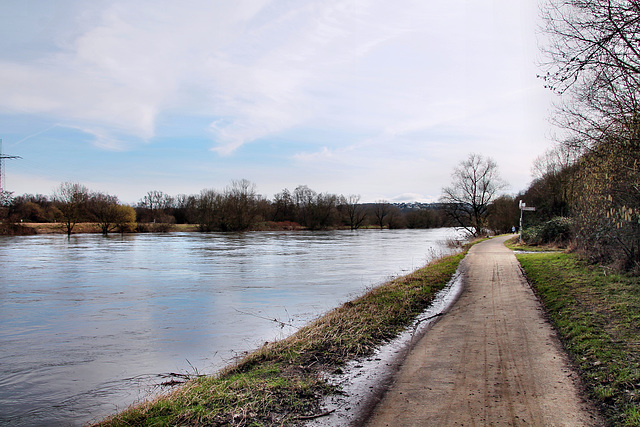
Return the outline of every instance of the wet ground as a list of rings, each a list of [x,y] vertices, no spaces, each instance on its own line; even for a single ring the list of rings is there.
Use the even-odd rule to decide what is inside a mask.
[[[361,425],[368,418],[391,384],[412,346],[419,342],[436,321],[449,310],[462,291],[462,274],[460,268],[444,289],[437,294],[431,306],[421,314],[407,330],[395,339],[376,350],[372,356],[347,363],[341,374],[330,376],[330,382],[339,386],[344,394],[331,396],[323,403],[327,414],[309,422],[309,426],[333,427]]]

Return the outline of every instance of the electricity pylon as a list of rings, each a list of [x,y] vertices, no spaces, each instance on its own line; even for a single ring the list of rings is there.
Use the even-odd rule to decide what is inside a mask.
[[[0,139],[0,194],[4,192],[4,185],[6,180],[5,175],[5,159],[18,159],[22,158],[20,156],[4,155],[2,151],[2,139]]]

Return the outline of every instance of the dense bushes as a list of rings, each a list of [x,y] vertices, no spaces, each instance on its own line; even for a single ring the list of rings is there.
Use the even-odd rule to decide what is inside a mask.
[[[20,236],[25,235],[32,235],[37,233],[34,229],[18,224],[6,222],[0,222],[0,235]]]
[[[570,242],[573,234],[573,222],[571,218],[565,217],[555,217],[555,218],[536,226],[529,227],[523,230],[522,236],[525,241],[531,244],[543,244],[566,245]]]
[[[605,264],[626,270],[640,270],[640,140],[637,136],[640,132],[624,133],[620,132],[617,136],[612,135],[592,144],[591,148],[571,162],[550,167],[535,180],[527,191],[521,196],[528,205],[536,205],[537,211],[528,217],[528,225],[523,231],[523,236],[528,242],[536,244],[550,243],[565,244],[572,240],[572,247],[585,258],[592,262]]]

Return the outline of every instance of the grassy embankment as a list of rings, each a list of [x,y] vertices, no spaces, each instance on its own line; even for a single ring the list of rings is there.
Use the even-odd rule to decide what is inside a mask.
[[[615,273],[603,267],[585,263],[573,254],[564,252],[516,254],[529,280],[547,308],[551,320],[559,333],[565,347],[578,369],[586,385],[591,398],[602,406],[604,414],[613,425],[627,425],[640,426],[640,278],[636,275]]]
[[[363,296],[335,309],[286,339],[265,345],[215,376],[195,379],[165,396],[129,409],[102,422],[102,426],[154,425],[240,425],[244,426],[279,425],[291,425],[301,420],[322,415],[321,397],[340,391],[323,379],[324,374],[338,371],[346,361],[371,354],[376,347],[395,336],[412,323],[416,316],[428,307],[437,291],[443,288],[454,274],[459,263],[466,253],[466,249],[461,253],[440,259],[410,274],[393,280],[372,290]]]

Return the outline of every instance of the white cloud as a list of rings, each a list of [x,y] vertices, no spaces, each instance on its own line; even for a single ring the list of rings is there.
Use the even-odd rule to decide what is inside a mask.
[[[373,188],[371,195],[387,185],[375,175],[382,168],[398,176],[409,173],[403,182],[428,181],[431,189],[420,190],[433,195],[448,180],[451,168],[472,150],[494,157],[509,172],[506,178],[520,182],[529,168],[511,165],[515,153],[526,162],[544,150],[541,138],[541,105],[548,100],[535,85],[534,50],[535,2],[453,0],[448,2],[414,0],[386,1],[309,0],[288,2],[267,0],[209,1],[106,0],[99,2],[59,2],[56,10],[65,25],[50,23],[34,40],[42,46],[31,46],[25,35],[15,44],[30,54],[0,53],[0,113],[41,115],[62,126],[82,130],[101,149],[124,150],[159,137],[159,123],[171,116],[198,116],[201,130],[187,132],[212,139],[212,151],[229,157],[240,148],[272,143],[279,138],[296,139],[295,151],[280,156],[292,159],[291,169],[300,173],[318,171],[305,182],[328,182],[326,171],[334,173],[336,184],[351,183]],[[322,141],[314,134],[321,133],[333,136]],[[21,20],[32,16],[22,12]],[[33,21],[27,28],[38,28]]]
[[[195,94],[185,93],[185,88],[206,86],[210,93],[216,88],[205,80],[208,76],[199,75],[208,58],[232,38],[264,3],[256,1],[234,2],[234,8],[226,8],[207,2],[191,2],[191,7],[185,7],[184,3],[166,2],[160,6],[157,2],[113,2],[99,13],[98,25],[87,29],[72,40],[58,46],[58,50],[26,63],[0,62],[0,87],[4,95],[0,101],[0,107],[4,112],[50,114],[71,126],[84,129],[99,128],[89,132],[103,134],[108,128],[144,139],[153,137],[157,118],[162,111],[174,108],[187,108]],[[212,99],[194,103],[205,106]],[[82,11],[71,10],[79,15],[76,19],[82,19]]]
[[[284,5],[264,0],[227,3],[194,1],[184,3],[139,1],[134,3],[114,1],[91,18],[99,21],[52,54],[28,64],[2,63],[4,101],[0,101],[6,110],[51,113],[77,122],[76,127],[110,126],[144,139],[152,138],[159,113],[176,109],[202,109],[198,113],[215,115],[211,128],[218,144],[216,151],[228,153],[245,143],[308,121],[327,121],[330,126],[348,126],[351,119],[339,110],[350,109],[360,126],[379,126],[386,129],[403,128],[408,123],[454,120],[464,112],[466,101],[475,102],[474,94],[496,89],[490,83],[486,91],[478,81],[486,67],[475,61],[488,60],[486,52],[497,35],[486,32],[492,14],[468,1],[391,3],[382,1],[365,2],[311,1]],[[494,64],[496,74],[505,64]],[[479,16],[468,16],[468,9]]]
[[[60,119],[62,124],[73,126],[77,123],[101,124],[144,138],[150,137],[153,133],[153,121],[156,111],[156,106],[137,97],[129,88],[121,87],[102,81],[94,76],[70,72],[52,67],[47,69],[4,62],[0,62],[0,83],[3,95],[0,99],[0,111],[11,113],[36,114],[50,114]]]

